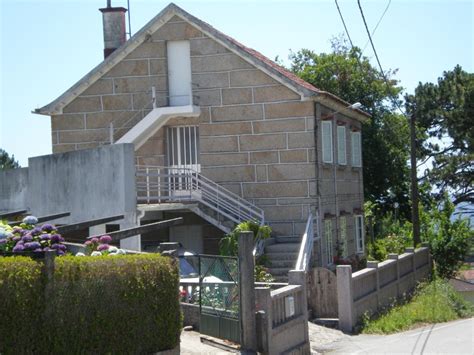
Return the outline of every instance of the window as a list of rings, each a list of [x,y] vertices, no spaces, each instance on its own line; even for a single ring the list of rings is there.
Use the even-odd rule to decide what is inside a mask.
[[[168,72],[169,100],[169,106],[183,106],[192,104],[191,74],[190,41],[167,41]]]
[[[323,121],[322,124],[322,158],[324,163],[332,163],[333,161],[333,150],[332,127],[332,122],[330,121]]]
[[[328,265],[333,263],[333,249],[332,228],[332,220],[325,220],[324,223],[325,230],[326,250],[327,263]]]
[[[363,220],[363,216],[361,215],[356,215],[355,218],[355,235],[357,252],[360,253],[364,252],[364,233]]]
[[[342,254],[342,257],[345,258],[348,256],[347,241],[347,228],[346,217],[341,215],[340,220],[340,246]]]
[[[342,165],[346,165],[347,164],[346,151],[346,130],[345,126],[338,126],[337,129],[337,137],[338,157],[338,164]]]
[[[359,132],[351,132],[352,152],[352,165],[356,167],[360,167],[362,166],[361,147],[361,133]]]

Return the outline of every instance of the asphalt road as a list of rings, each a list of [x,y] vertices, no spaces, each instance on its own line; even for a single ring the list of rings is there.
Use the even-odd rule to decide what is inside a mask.
[[[474,318],[469,318],[452,322],[435,324],[396,334],[383,336],[379,335],[362,335],[345,337],[336,343],[331,344],[331,350],[324,351],[325,354],[457,354],[455,355],[467,354],[474,355]]]

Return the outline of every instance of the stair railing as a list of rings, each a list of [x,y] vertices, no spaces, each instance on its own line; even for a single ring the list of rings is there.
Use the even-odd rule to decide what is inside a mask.
[[[307,271],[308,269],[312,254],[314,240],[313,217],[311,213],[310,213],[307,221],[304,233],[302,237],[301,244],[297,260],[295,267],[295,270],[302,271]]]
[[[264,224],[264,211],[236,194],[226,189],[191,168],[171,167],[149,166],[137,166],[136,170],[137,184],[137,199],[139,203],[185,202],[186,201],[197,201],[210,208],[219,215],[227,218],[237,224],[246,221],[254,221],[260,224]]]

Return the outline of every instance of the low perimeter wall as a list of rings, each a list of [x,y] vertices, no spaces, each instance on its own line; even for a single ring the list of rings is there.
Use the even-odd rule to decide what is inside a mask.
[[[429,248],[425,246],[416,250],[408,247],[402,255],[390,254],[388,260],[381,262],[368,262],[367,268],[354,273],[349,265],[338,265],[337,270],[338,312],[340,329],[346,332],[351,332],[364,313],[371,315],[389,305],[395,300],[413,291],[418,283],[428,278],[431,272],[431,264]]]

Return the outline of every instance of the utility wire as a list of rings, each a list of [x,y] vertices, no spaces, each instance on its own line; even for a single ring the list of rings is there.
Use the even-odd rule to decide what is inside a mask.
[[[383,69],[376,50],[369,30],[360,1],[361,0],[358,0],[358,4],[360,11],[366,30],[369,39],[381,73],[384,80],[389,89],[390,85]],[[398,109],[402,114],[406,116],[406,114],[402,109],[397,99],[392,95],[390,95],[392,99],[392,100]]]
[[[335,3],[344,27],[346,33],[348,38],[351,45],[351,48],[354,48],[354,46],[350,36],[342,14],[338,4],[337,0],[335,0]]]
[[[388,10],[389,6],[390,8],[391,2],[393,0],[389,0],[385,9],[382,14],[373,30],[372,29],[371,36],[373,37],[378,27],[385,15]],[[364,46],[362,50],[362,54],[364,52],[366,48],[369,43],[369,41],[368,39]]]

